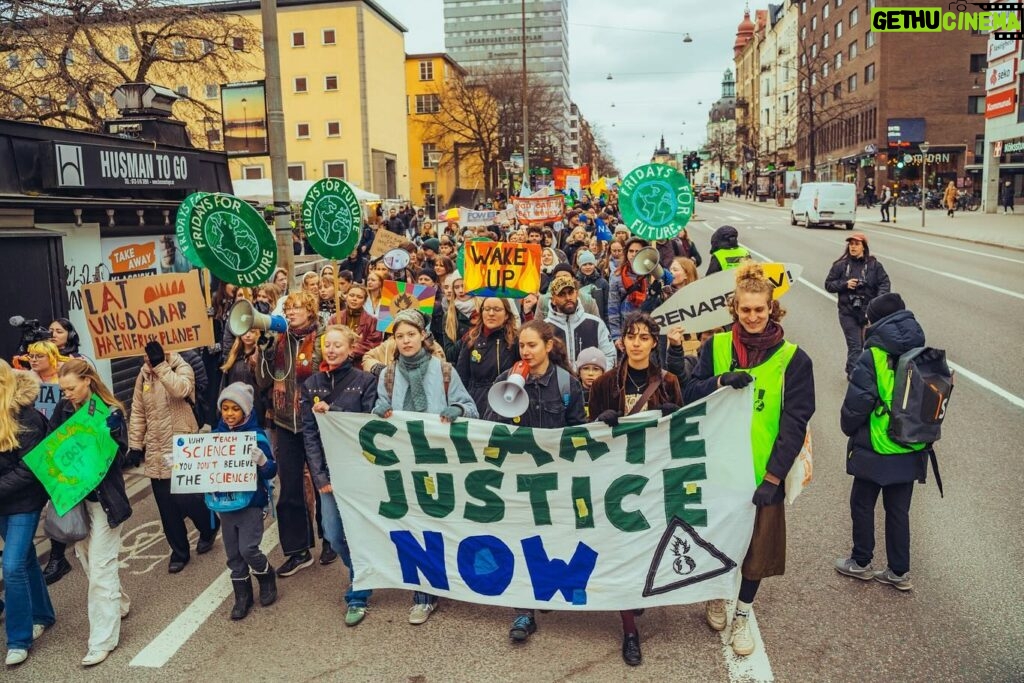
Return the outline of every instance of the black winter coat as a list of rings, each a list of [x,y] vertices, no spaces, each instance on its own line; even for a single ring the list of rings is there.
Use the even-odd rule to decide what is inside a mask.
[[[316,400],[329,402],[331,411],[369,413],[377,400],[378,377],[354,368],[347,362],[332,371],[324,370],[309,377],[302,387],[300,399],[301,425],[306,452],[306,459],[315,486],[318,490],[331,483],[331,476],[327,466],[320,434],[312,408]]]
[[[591,276],[586,276],[582,272],[578,273],[577,278],[580,284],[580,289],[592,284],[590,291],[591,296],[597,305],[599,312],[599,317],[606,322],[608,318],[607,314],[609,293],[609,282],[601,275],[599,270],[595,269]]]
[[[873,298],[890,292],[890,280],[884,268],[876,258],[869,256],[859,259],[845,256],[833,264],[826,278],[825,290],[838,295],[838,309],[840,314],[858,318],[863,326],[866,322],[866,307]],[[847,281],[852,278],[858,279],[858,286],[854,291],[847,288]],[[856,305],[859,300],[860,306]]]
[[[510,349],[505,342],[504,329],[500,328],[489,333],[485,332],[479,335],[471,347],[464,338],[460,343],[455,368],[460,378],[473,399],[480,415],[484,415],[488,407],[487,393],[495,383],[497,377],[511,368],[513,364],[519,360],[518,344],[514,343]]]
[[[483,418],[490,421],[534,428],[561,428],[583,424],[587,421],[582,385],[575,376],[569,375],[569,401],[567,406],[559,389],[555,364],[550,364],[546,373],[539,377],[529,376],[524,387],[529,397],[529,407],[519,418],[506,418],[496,413],[488,406]],[[498,382],[507,380],[507,370],[497,377]]]
[[[109,469],[99,485],[90,495],[95,495],[106,514],[110,528],[115,528],[132,516],[132,510],[124,483],[123,468],[126,463],[125,458],[128,449],[127,440],[127,425],[128,417],[126,414],[124,426],[118,434],[110,434],[118,444],[118,449]],[[74,414],[77,410],[69,400],[62,398],[56,406],[49,425],[52,432]]]
[[[781,481],[772,504],[780,502],[784,499],[785,479],[803,445],[809,421],[816,410],[812,360],[803,350],[799,347],[787,367],[784,377],[783,409],[780,418],[780,429],[767,464],[767,470]],[[685,404],[690,404],[713,393],[717,388],[717,377],[714,373],[712,338],[702,344],[699,352],[697,365],[690,380],[683,385]],[[766,359],[779,350],[781,343],[766,354]]]
[[[925,480],[930,449],[906,454],[878,454],[872,448],[869,423],[871,414],[880,404],[877,380],[871,346],[883,349],[894,359],[913,348],[925,346],[925,335],[912,312],[904,310],[885,317],[868,327],[863,352],[855,364],[841,410],[840,421],[841,429],[849,438],[847,452],[847,473],[883,486]]]
[[[44,487],[34,474],[23,462],[23,458],[46,437],[48,429],[45,417],[30,404],[13,406],[18,412],[16,418],[23,430],[18,436],[20,446],[13,450],[0,452],[0,516],[37,512],[44,507],[49,497]],[[38,395],[38,383],[34,392]]]

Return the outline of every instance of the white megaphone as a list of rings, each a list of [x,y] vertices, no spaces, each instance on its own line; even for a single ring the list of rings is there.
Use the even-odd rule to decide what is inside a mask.
[[[236,302],[229,311],[228,328],[236,337],[244,334],[251,329],[266,330],[282,333],[287,332],[287,320],[282,316],[265,314],[255,310],[250,302],[244,299]]]
[[[524,388],[525,383],[530,371],[530,365],[525,361],[520,360],[514,364],[509,372],[507,380],[496,384],[488,391],[488,403],[495,412],[503,417],[512,418],[522,415],[527,409],[529,402],[529,398]]]
[[[388,251],[382,256],[382,260],[389,270],[396,271],[404,270],[409,264],[411,258],[409,252],[404,249],[396,248]]]
[[[631,266],[634,272],[639,275],[644,276],[652,273],[658,280],[663,277],[664,271],[660,264],[660,255],[656,248],[648,246],[640,250],[631,262]]]

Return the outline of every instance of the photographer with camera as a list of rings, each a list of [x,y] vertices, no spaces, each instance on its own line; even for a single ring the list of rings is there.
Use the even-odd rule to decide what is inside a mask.
[[[842,256],[834,262],[824,284],[826,290],[838,295],[838,310],[839,322],[845,337],[847,348],[847,356],[844,373],[849,376],[856,361],[862,351],[864,332],[867,322],[866,311],[871,299],[890,292],[890,280],[882,264],[870,254],[867,238],[863,233],[854,232],[846,240],[847,245]]]

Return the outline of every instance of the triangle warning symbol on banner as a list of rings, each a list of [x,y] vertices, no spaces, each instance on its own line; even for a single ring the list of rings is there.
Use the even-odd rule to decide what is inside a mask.
[[[659,542],[650,566],[642,595],[646,597],[665,593],[728,573],[737,566],[736,562],[698,534],[693,527],[676,516],[669,523]]]

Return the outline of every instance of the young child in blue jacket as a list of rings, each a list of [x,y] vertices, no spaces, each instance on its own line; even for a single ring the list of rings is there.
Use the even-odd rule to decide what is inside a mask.
[[[218,399],[220,419],[212,432],[256,432],[258,448],[253,458],[257,466],[258,482],[255,492],[205,493],[206,505],[220,516],[222,535],[233,586],[235,601],[231,613],[232,621],[246,618],[255,600],[249,570],[259,581],[261,606],[270,606],[277,598],[276,575],[267,558],[260,548],[264,531],[264,509],[269,503],[269,492],[267,484],[277,473],[277,464],[273,458],[271,444],[253,411],[254,395],[252,387],[244,382],[236,382],[225,387]]]

